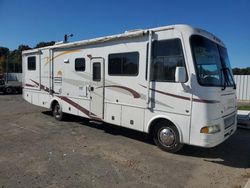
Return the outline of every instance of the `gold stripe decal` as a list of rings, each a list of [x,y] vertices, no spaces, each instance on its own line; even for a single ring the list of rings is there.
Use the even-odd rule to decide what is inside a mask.
[[[60,53],[54,57],[53,58],[45,57],[43,58],[46,59],[45,65],[46,65],[51,61],[57,58],[58,57],[62,56],[63,55],[72,53],[76,52],[80,52],[82,50],[72,50],[68,51],[65,51]]]

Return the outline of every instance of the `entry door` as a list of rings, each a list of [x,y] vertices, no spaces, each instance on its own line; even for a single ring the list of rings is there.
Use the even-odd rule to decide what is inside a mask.
[[[104,118],[104,74],[104,59],[102,58],[92,58],[91,63],[92,80],[89,88],[90,92],[90,116],[95,118],[102,119]]]

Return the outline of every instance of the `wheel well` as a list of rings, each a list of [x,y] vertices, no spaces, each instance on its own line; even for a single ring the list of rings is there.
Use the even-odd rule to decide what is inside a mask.
[[[167,123],[165,124],[169,124],[175,126],[177,129],[178,131],[178,129],[175,125],[174,123],[167,119],[163,118],[158,118],[154,120],[150,123],[149,130],[149,134],[151,138],[153,136],[153,132],[156,127],[157,127],[159,122],[164,121]]]
[[[58,104],[59,104],[57,100],[53,100],[52,104],[51,102],[51,107],[50,107],[52,111],[57,103]]]

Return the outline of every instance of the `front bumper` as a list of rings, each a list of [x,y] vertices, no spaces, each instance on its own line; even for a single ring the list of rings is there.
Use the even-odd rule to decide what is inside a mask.
[[[219,132],[219,133],[202,135],[201,143],[200,146],[208,148],[214,147],[220,144],[230,137],[230,136],[234,134],[237,128],[237,127],[238,126],[234,125],[229,128],[223,133],[223,131]]]
[[[214,147],[220,144],[234,134],[237,129],[237,119],[236,114],[232,114],[234,115],[230,115],[235,117],[235,121],[229,126],[225,125],[225,119],[229,118],[227,117],[222,118],[212,121],[213,122],[209,122],[209,124],[214,125],[220,125],[220,127],[221,131],[217,133],[211,134],[197,133],[200,134],[196,137],[195,142],[191,143],[191,145],[193,145],[208,148]]]

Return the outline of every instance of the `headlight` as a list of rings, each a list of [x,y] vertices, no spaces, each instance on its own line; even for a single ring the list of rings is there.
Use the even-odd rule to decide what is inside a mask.
[[[200,133],[211,134],[216,133],[221,131],[220,128],[220,126],[218,125],[211,125],[213,126],[208,126],[201,128]]]

